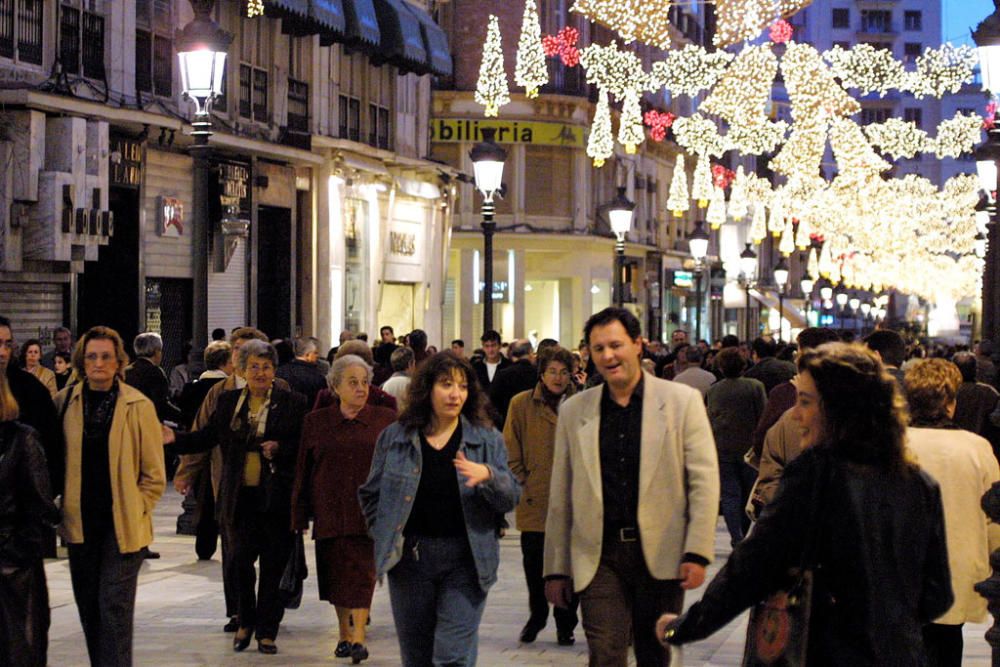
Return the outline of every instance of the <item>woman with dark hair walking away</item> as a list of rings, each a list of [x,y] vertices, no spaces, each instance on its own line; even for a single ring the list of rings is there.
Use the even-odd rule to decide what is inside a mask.
[[[476,663],[479,626],[489,588],[496,582],[499,559],[497,517],[515,508],[521,491],[509,468],[502,436],[493,428],[485,410],[485,397],[477,383],[475,372],[469,363],[446,350],[429,358],[420,366],[409,387],[406,410],[378,439],[370,474],[359,495],[368,528],[374,540],[377,575],[388,573],[391,603],[404,667],[435,665],[471,666]]]
[[[806,634],[790,638],[804,641],[809,665],[896,666],[927,665],[921,626],[944,613],[953,604],[941,495],[937,482],[904,457],[905,413],[899,388],[874,353],[859,345],[831,343],[804,353],[798,360],[797,401],[793,412],[805,451],[785,469],[775,500],[768,504],[748,537],[739,543],[702,598],[681,616],[663,615],[657,625],[657,635],[667,644],[682,644],[707,637],[743,611],[786,586],[793,568],[810,569],[813,583]]]

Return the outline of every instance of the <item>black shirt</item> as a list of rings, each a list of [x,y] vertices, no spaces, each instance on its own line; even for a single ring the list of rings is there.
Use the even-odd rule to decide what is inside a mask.
[[[641,377],[625,408],[614,401],[606,384],[601,392],[599,443],[605,529],[614,530],[623,527],[635,527],[637,523],[642,420],[642,409],[644,381]]]
[[[83,389],[83,401],[84,423],[82,443],[81,476],[81,514],[85,542],[113,528],[112,503],[109,452],[109,435],[118,394],[117,385],[109,391],[94,391],[86,384]]]
[[[462,441],[462,430],[459,424],[445,446],[440,450],[433,448],[421,432],[420,436],[422,463],[422,472],[411,512],[403,532],[407,536],[444,537],[465,537],[467,533],[463,514],[456,470],[453,463]]]

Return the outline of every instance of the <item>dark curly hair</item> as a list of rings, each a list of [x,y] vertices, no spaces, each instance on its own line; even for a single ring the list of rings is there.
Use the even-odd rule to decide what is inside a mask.
[[[461,414],[473,423],[482,426],[492,425],[487,412],[487,398],[479,384],[476,373],[468,361],[447,350],[434,354],[417,367],[416,372],[408,386],[407,393],[406,407],[397,420],[404,426],[422,431],[432,424],[434,416],[432,394],[434,386],[439,379],[450,377],[453,373],[458,372],[463,375],[468,385],[468,395]]]
[[[896,382],[887,372],[876,354],[862,344],[828,343],[802,353],[798,361],[799,374],[809,373],[818,390],[824,428],[821,445],[830,447],[835,453],[851,461],[898,471],[905,470],[904,439],[907,420],[904,398]]]

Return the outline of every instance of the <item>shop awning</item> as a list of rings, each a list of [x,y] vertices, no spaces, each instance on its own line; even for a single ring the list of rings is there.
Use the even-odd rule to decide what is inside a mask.
[[[442,29],[424,9],[404,2],[405,7],[415,16],[420,24],[429,62],[430,72],[439,76],[451,76],[453,72],[453,63],[446,34]]]
[[[308,0],[267,0],[265,4],[265,11],[268,16],[279,18],[293,18],[304,19],[308,18]]]
[[[404,6],[404,0],[374,0],[381,35],[380,48],[372,57],[374,63],[390,62],[405,72],[425,73],[429,71],[428,58],[420,23],[414,14]]]
[[[343,40],[347,27],[342,0],[268,0],[265,6],[267,16],[282,19],[282,32],[297,36],[321,34],[321,43],[325,46]]]
[[[320,41],[322,46],[327,46],[342,40],[347,31],[345,12],[341,0],[309,0],[309,18],[322,29],[320,33]]]
[[[374,6],[373,0],[343,0],[347,23],[347,37],[346,44],[351,47],[362,50],[369,50],[379,46],[381,38],[379,23]]]

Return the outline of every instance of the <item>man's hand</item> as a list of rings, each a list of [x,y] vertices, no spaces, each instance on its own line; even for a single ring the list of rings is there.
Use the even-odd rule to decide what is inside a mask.
[[[558,578],[545,581],[545,596],[548,602],[557,607],[568,609],[572,601],[573,589],[571,578]]]
[[[685,590],[690,590],[698,588],[704,583],[706,574],[705,567],[696,563],[686,562],[680,565],[679,575],[681,580],[681,588]]]
[[[676,614],[666,613],[661,616],[657,622],[655,628],[656,638],[663,646],[668,647],[669,645],[664,638],[667,626],[678,617]]]
[[[161,423],[162,434],[163,440],[163,444],[166,445],[173,444],[176,440],[175,431],[169,427]]]
[[[453,462],[455,467],[460,474],[466,478],[465,486],[472,488],[490,479],[491,475],[490,469],[487,465],[473,462],[468,460],[463,451],[458,451],[457,455]]]
[[[180,479],[175,476],[173,483],[175,490],[182,495],[188,495],[192,488],[190,481],[186,479]]]
[[[272,440],[262,442],[261,449],[263,457],[268,460],[272,460],[276,454],[279,447],[279,442]]]

